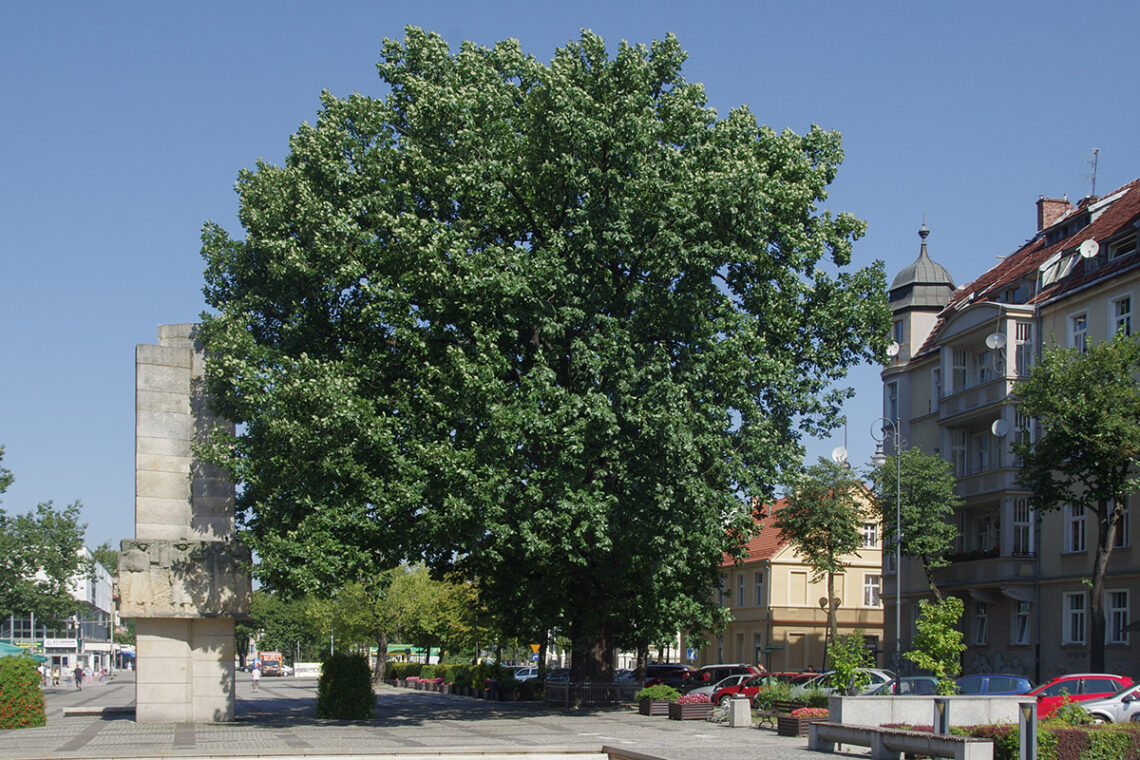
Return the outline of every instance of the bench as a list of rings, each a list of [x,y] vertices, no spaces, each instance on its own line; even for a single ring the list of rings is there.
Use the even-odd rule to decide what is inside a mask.
[[[834,752],[836,744],[847,744],[871,748],[871,757],[877,760],[902,760],[903,754],[911,754],[951,758],[955,760],[993,760],[993,744],[991,740],[880,727],[848,725],[828,722],[818,722],[809,727],[809,749],[824,752]]]

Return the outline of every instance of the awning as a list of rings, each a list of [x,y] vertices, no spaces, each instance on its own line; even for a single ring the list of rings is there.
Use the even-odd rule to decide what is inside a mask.
[[[1001,588],[1001,593],[1011,599],[1021,602],[1033,602],[1035,594],[1031,586],[1006,586]]]
[[[995,604],[1001,602],[1001,595],[997,590],[991,589],[985,589],[971,588],[968,593],[974,600],[982,602]]]

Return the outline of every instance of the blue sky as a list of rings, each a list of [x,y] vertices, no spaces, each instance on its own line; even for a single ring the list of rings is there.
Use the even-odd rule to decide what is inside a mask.
[[[76,3],[8,0],[0,9],[0,344],[0,443],[16,480],[1,503],[7,511],[24,512],[40,501],[82,501],[91,545],[133,536],[133,356],[136,343],[154,343],[157,324],[194,321],[203,309],[199,232],[208,218],[239,234],[233,185],[240,168],[284,158],[289,137],[301,122],[315,118],[319,92],[382,94],[375,67],[383,37],[401,37],[406,24],[434,30],[456,47],[465,38],[485,45],[512,36],[541,61],[585,27],[600,33],[613,49],[620,40],[645,43],[674,31],[689,54],[685,77],[705,84],[711,105],[722,111],[747,103],[763,123],[802,132],[814,123],[842,132],[847,156],[827,205],[867,219],[870,231],[855,247],[856,263],[885,260],[889,278],[918,255],[917,229],[926,213],[930,252],[961,284],[974,278],[1033,235],[1038,195],[1082,197],[1091,191],[1086,156],[1099,147],[1098,195],[1140,176],[1140,106],[1135,63],[1140,6],[1134,3],[982,2],[581,2],[556,4],[515,2],[130,2]],[[848,406],[847,444],[856,465],[866,464],[875,446],[868,433],[882,402],[876,367],[851,373],[858,395]],[[808,448],[811,460],[843,442],[843,431]]]

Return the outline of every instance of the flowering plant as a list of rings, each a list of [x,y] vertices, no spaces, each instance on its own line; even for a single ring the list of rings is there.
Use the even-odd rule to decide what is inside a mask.
[[[711,703],[711,698],[705,694],[685,694],[676,700],[676,704],[706,704]]]
[[[813,707],[802,707],[794,710],[789,714],[793,718],[824,718],[829,717],[829,711],[827,708]]]

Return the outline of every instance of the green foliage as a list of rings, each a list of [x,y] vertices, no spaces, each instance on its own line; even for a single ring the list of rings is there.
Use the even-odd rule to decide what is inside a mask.
[[[80,522],[81,507],[78,501],[61,510],[46,502],[26,514],[10,515],[0,509],[0,616],[35,614],[36,618],[47,623],[58,623],[75,611],[75,601],[67,588],[71,578],[93,572],[91,563],[81,555],[86,525]]]
[[[674,703],[681,695],[679,691],[672,687],[662,684],[658,684],[651,686],[645,687],[638,691],[634,698],[637,700],[667,700]]]
[[[416,662],[389,662],[386,667],[386,672],[389,677],[393,679],[405,679],[411,676],[420,676],[423,668],[423,664]]]
[[[912,648],[902,655],[918,666],[930,671],[938,680],[936,691],[940,694],[953,694],[958,692],[954,682],[961,672],[960,654],[965,648],[962,631],[957,627],[964,610],[964,605],[960,598],[949,596],[940,601],[920,600],[920,615],[916,622],[917,632],[912,642]]]
[[[1093,724],[1094,720],[1092,714],[1077,701],[1066,695],[1049,719],[1061,724],[1073,726]]]
[[[781,701],[792,701],[791,689],[790,685],[782,682],[777,682],[759,689],[754,700],[754,705],[759,709],[765,711],[771,711],[774,702]]]
[[[803,702],[809,707],[828,707],[830,699],[830,695],[824,689],[817,687],[803,690],[798,700]]]
[[[0,658],[0,729],[28,728],[46,725],[46,715],[44,699],[40,684],[40,677],[36,663],[31,657],[17,655]]]
[[[363,654],[336,654],[323,661],[318,685],[316,709],[318,718],[344,720],[369,720],[374,717],[375,696],[372,690],[368,660]]]
[[[905,556],[920,561],[933,591],[941,596],[934,582],[934,569],[948,565],[946,555],[957,536],[957,528],[953,519],[954,510],[964,502],[957,492],[957,481],[950,463],[938,455],[929,455],[916,447],[902,449],[900,469],[898,457],[888,457],[882,466],[869,473],[875,489],[875,504],[885,530],[884,552],[894,551],[894,542],[897,535],[896,518],[901,513],[903,541],[900,552]]]
[[[1013,450],[1023,463],[1017,474],[1018,484],[1034,492],[1034,506],[1040,510],[1056,509],[1066,504],[1081,505],[1097,518],[1096,554],[1091,572],[1089,670],[1105,670],[1105,625],[1103,594],[1105,576],[1120,519],[1132,493],[1140,486],[1140,386],[1135,379],[1140,370],[1140,342],[1120,332],[1110,341],[1091,344],[1085,354],[1072,348],[1050,347],[1018,390],[1023,412],[1040,424],[1040,434],[1031,441],[1027,435],[1014,443]]]
[[[849,695],[859,694],[870,682],[870,674],[864,670],[874,664],[872,656],[865,644],[862,630],[857,630],[850,634],[831,641],[828,647],[828,659],[833,672],[830,677],[833,684],[839,692]]]
[[[424,665],[420,672],[420,676],[425,679],[433,679],[437,677],[435,665]]]
[[[488,48],[465,42],[455,54],[439,36],[409,27],[403,41],[385,40],[380,70],[385,98],[323,96],[320,117],[294,134],[283,167],[263,163],[239,176],[241,236],[231,237],[214,223],[203,228],[209,391],[220,415],[239,424],[236,440],[217,432],[206,453],[242,482],[239,505],[260,578],[271,587],[304,593],[370,579],[412,555],[480,581],[480,597],[495,616],[520,634],[558,628],[573,638],[577,676],[599,677],[613,645],[719,624],[724,613],[709,596],[724,552],[738,550],[754,529],[748,498],[769,498],[783,471],[802,459],[801,436],[832,428],[849,390],[840,385],[850,365],[882,356],[890,323],[882,265],[851,268],[851,248],[866,226],[849,214],[819,210],[843,157],[839,134],[814,127],[804,135],[763,127],[746,107],[719,118],[700,87],[681,76],[685,54],[673,36],[647,46],[621,44],[614,54],[590,31],[562,47],[547,65],[510,40]]]
[[[91,551],[95,561],[102,565],[113,577],[117,577],[118,571],[118,560],[119,552],[113,548],[107,540]]]

